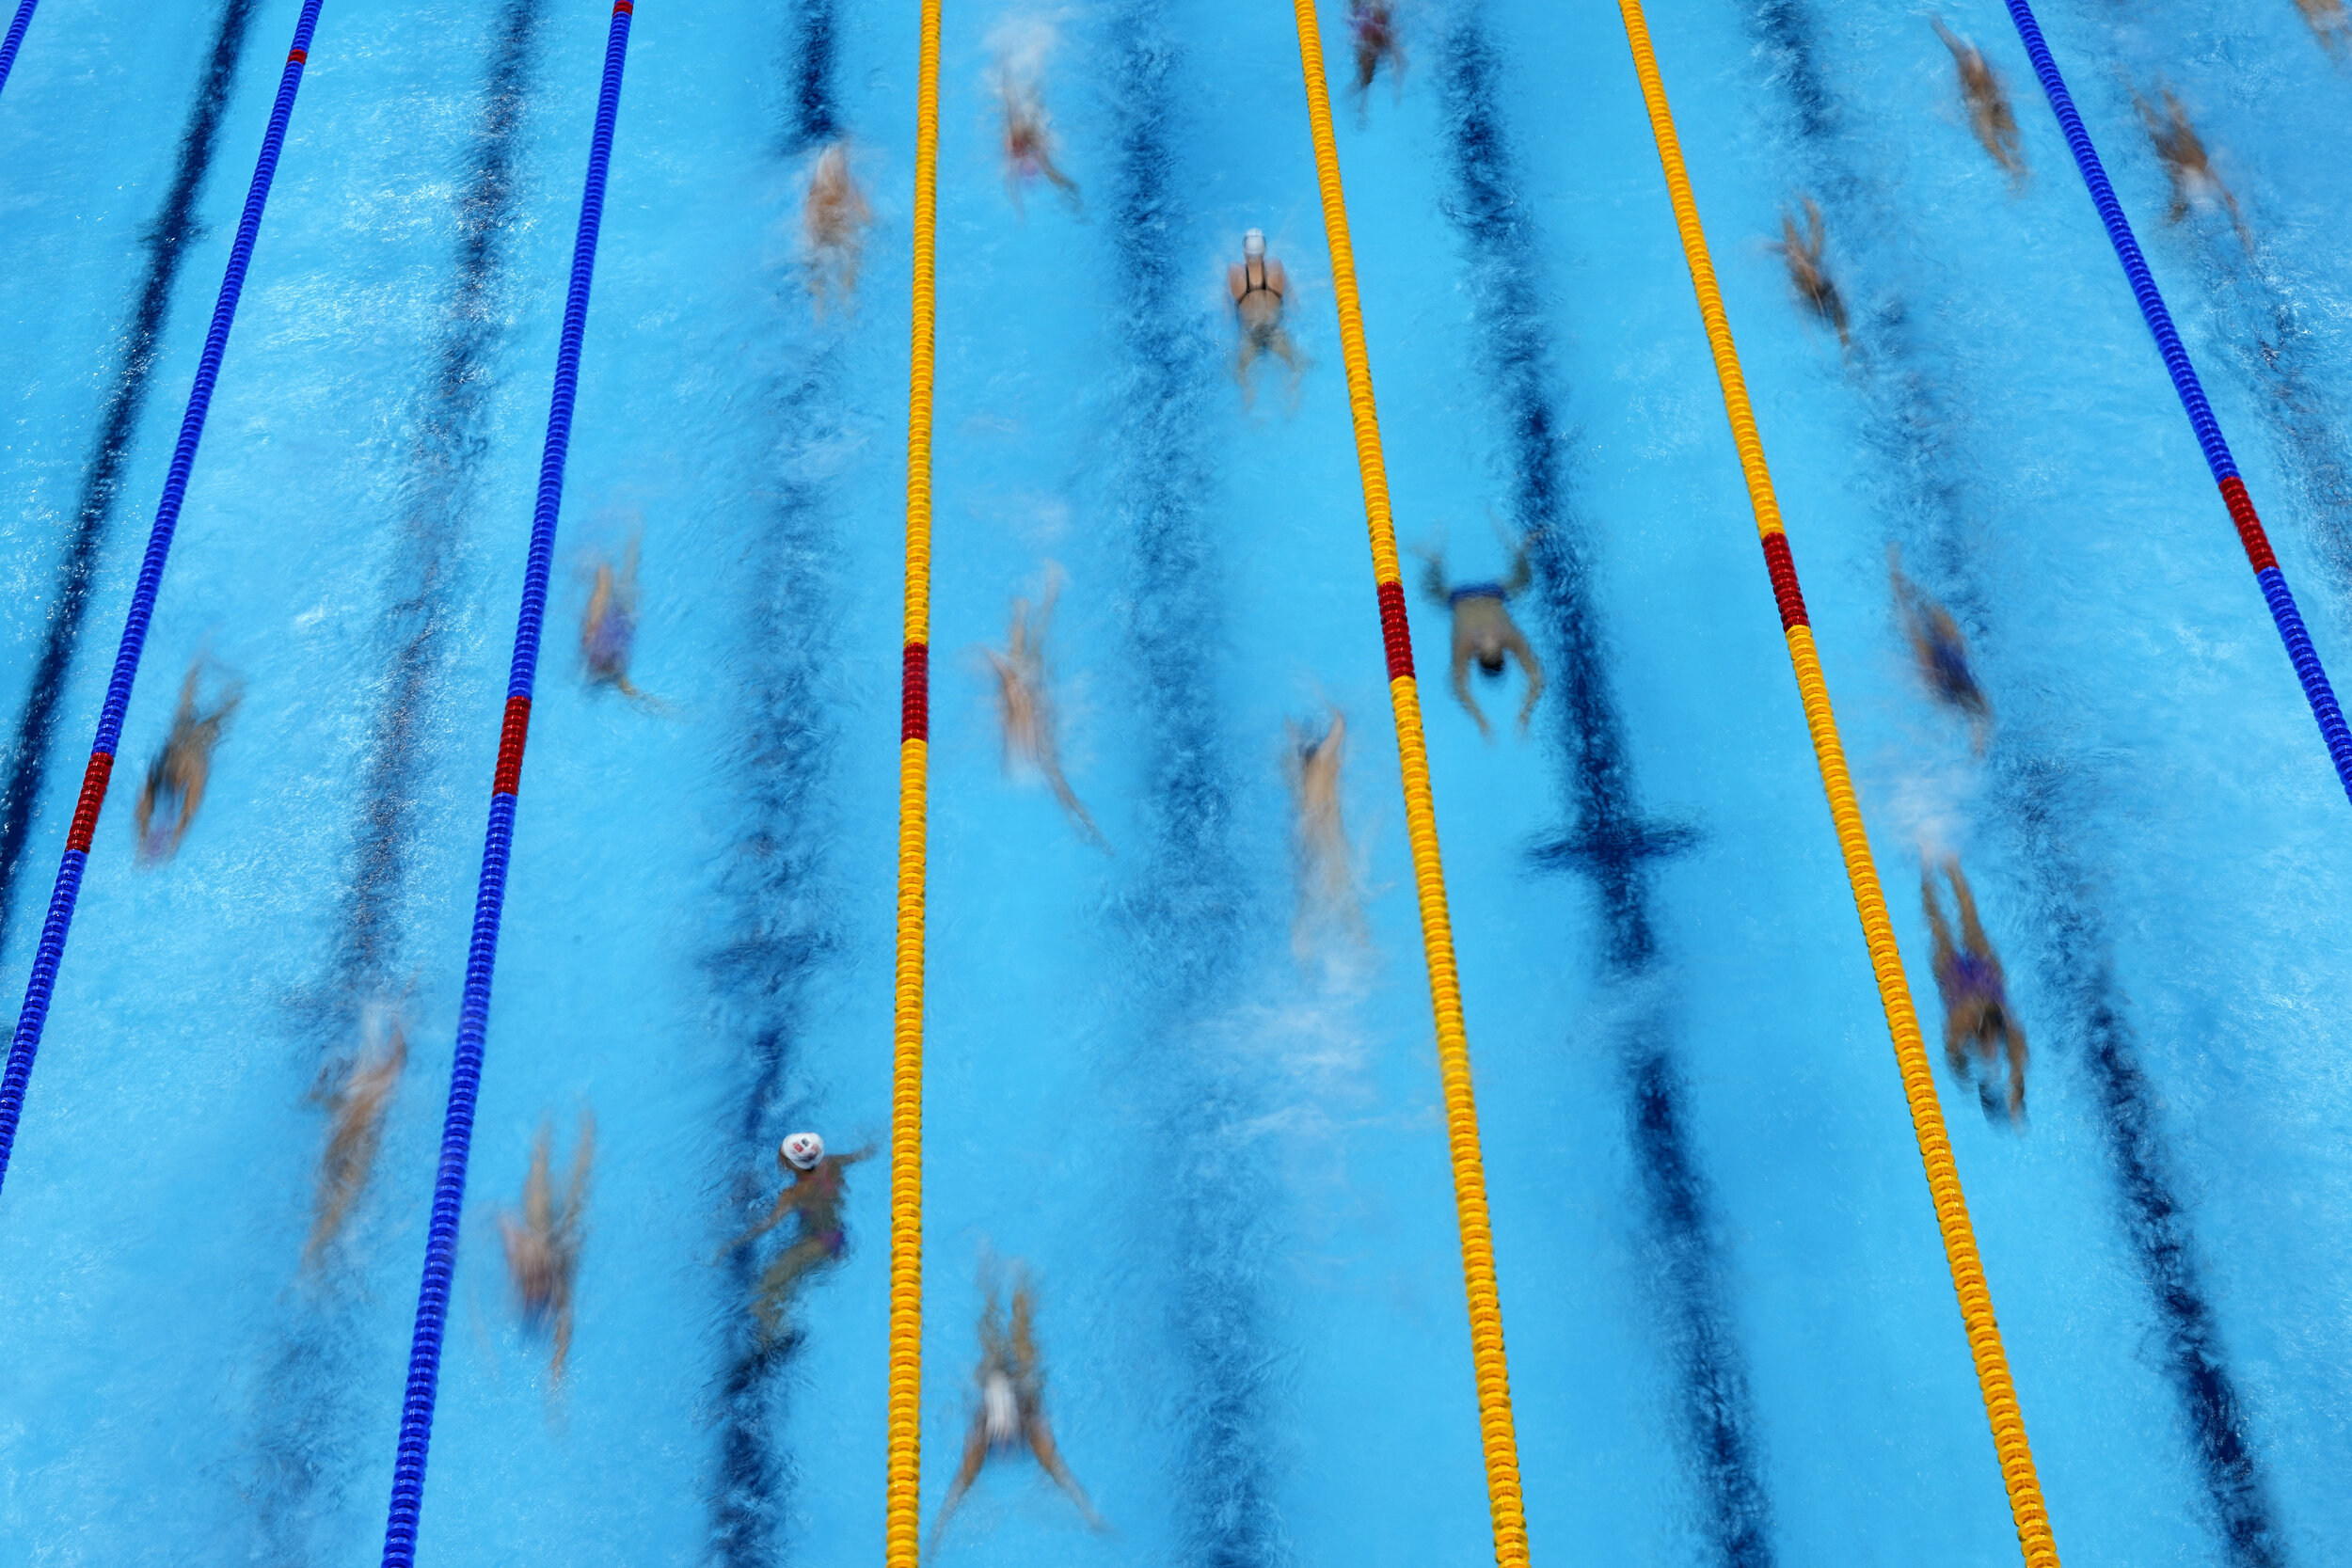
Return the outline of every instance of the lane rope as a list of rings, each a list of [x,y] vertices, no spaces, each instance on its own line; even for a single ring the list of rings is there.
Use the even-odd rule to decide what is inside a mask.
[[[590,290],[633,8],[632,0],[615,0],[576,239],[491,799],[424,1265],[418,1304],[382,1561],[385,1568],[413,1568],[443,1338],[485,1047],[493,970],[571,428]]]
[[[305,0],[216,302],[136,583],[17,1024],[0,1090],[0,1183],[5,1180],[30,1075],[40,1044],[159,589],[299,87],[323,0]],[[29,15],[29,6],[20,12],[12,41]]]
[[[924,0],[921,6],[914,205],[897,927],[893,1035],[891,1237],[886,1408],[885,1560],[890,1568],[919,1568],[923,1271],[923,1046],[926,922],[929,653],[931,553],[931,453],[935,326],[940,0]]]
[[[0,90],[4,90],[21,45],[34,15],[39,0],[22,0],[4,40],[0,40]]]
[[[2058,1560],[2019,1405],[1899,953],[1875,869],[1760,440],[1639,0],[1618,1],[1756,524],[1766,563],[1851,891],[1863,927],[2020,1543],[2029,1568],[2057,1568]]]
[[[1315,152],[1387,665],[1445,1103],[1495,1558],[1500,1568],[1526,1568],[1529,1548],[1478,1122],[1406,606],[1314,2],[1294,0],[1311,132]]]
[[[2352,734],[2193,366],[2027,0],[2007,0],[2008,8],[2208,464],[2346,794],[2352,798]]]

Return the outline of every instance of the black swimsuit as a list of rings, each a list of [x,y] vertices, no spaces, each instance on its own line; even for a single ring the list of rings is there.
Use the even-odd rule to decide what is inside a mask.
[[[1243,266],[1244,287],[1241,296],[1236,302],[1236,309],[1253,293],[1267,293],[1275,298],[1279,307],[1283,297],[1282,291],[1272,286],[1268,278],[1265,261],[1261,258],[1246,259]],[[1258,323],[1245,325],[1251,338],[1260,348],[1270,347],[1273,337],[1279,326],[1279,315]],[[1256,275],[1253,280],[1251,270],[1255,266]]]

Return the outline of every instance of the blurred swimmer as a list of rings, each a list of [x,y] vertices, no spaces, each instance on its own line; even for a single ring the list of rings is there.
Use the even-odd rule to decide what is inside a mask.
[[[1042,103],[1041,87],[1034,76],[1020,74],[1009,66],[1000,74],[999,87],[1004,118],[1003,138],[1007,186],[1018,212],[1023,210],[1023,195],[1025,182],[1042,177],[1074,206],[1080,198],[1077,184],[1055,163],[1049,115]]]
[[[1035,768],[1049,785],[1085,841],[1108,850],[1108,845],[1064,777],[1058,756],[1057,733],[1046,660],[1046,637],[1053,610],[1063,581],[1059,565],[1047,562],[1044,596],[1034,611],[1026,598],[1014,599],[1007,649],[1002,654],[993,648],[983,650],[996,677],[1005,764],[1009,770],[1022,764]]]
[[[1888,554],[1890,584],[1921,674],[1932,697],[1969,717],[1974,752],[1982,755],[1994,720],[1990,705],[1969,667],[1967,643],[1948,610],[1920,591],[1900,569],[1899,547],[1890,545]]]
[[[2211,200],[2225,208],[2243,245],[2250,254],[2254,245],[2233,195],[2211,166],[2210,158],[2180,103],[2169,88],[2160,88],[2163,113],[2135,89],[2134,100],[2154,146],[2170,177],[2175,196],[2168,218],[2178,224],[2196,202]]]
[[[1545,687],[1544,673],[1527,640],[1509,615],[1506,602],[1528,588],[1533,577],[1524,545],[1516,551],[1512,570],[1507,579],[1448,587],[1441,554],[1435,550],[1416,551],[1424,557],[1423,592],[1430,603],[1450,608],[1453,617],[1452,685],[1454,695],[1477,723],[1483,737],[1491,738],[1491,727],[1470,692],[1468,668],[1474,658],[1485,675],[1497,679],[1504,673],[1506,654],[1517,657],[1527,676],[1528,689],[1518,721],[1525,729]]]
[[[402,1023],[395,1018],[389,1022],[388,1037],[369,1053],[343,1064],[338,1083],[327,1088],[325,1073],[311,1098],[327,1105],[330,1120],[329,1138],[319,1165],[314,1222],[305,1251],[305,1263],[314,1263],[340,1231],[351,1207],[368,1180],[380,1142],[383,1117],[405,1067],[407,1049]]]
[[[628,672],[638,623],[638,543],[632,538],[626,550],[618,572],[609,561],[598,561],[589,601],[582,622],[581,647],[591,685],[610,685],[633,701],[651,701],[630,682]]]
[[[1361,936],[1361,916],[1358,899],[1352,850],[1343,823],[1341,787],[1345,738],[1345,717],[1334,706],[1327,728],[1320,736],[1310,736],[1295,724],[1289,725],[1288,774],[1294,800],[1300,883],[1299,908],[1294,929],[1294,949],[1302,959],[1310,956],[1316,931],[1335,927]]]
[[[1251,390],[1248,371],[1261,354],[1274,354],[1291,371],[1294,383],[1304,369],[1303,361],[1280,324],[1288,283],[1282,264],[1267,256],[1263,231],[1254,228],[1246,230],[1243,243],[1245,261],[1229,268],[1229,291],[1237,311],[1241,331],[1235,371],[1248,397]]]
[[[1933,938],[1933,971],[1946,1012],[1945,1042],[1949,1066],[1963,1080],[1976,1078],[1980,1103],[1989,1120],[2000,1120],[2005,1113],[1995,1095],[1999,1061],[2005,1053],[2008,1072],[2005,1118],[2012,1122],[2024,1120],[2027,1050],[2025,1033],[2011,1015],[2006,996],[2003,968],[1981,926],[1971,890],[1955,858],[1947,857],[1942,868],[1951,881],[1962,925],[1962,943],[1956,947],[1939,902],[1933,874],[1922,858],[1922,898]]]
[[[1402,79],[1406,61],[1397,36],[1392,0],[1350,0],[1348,19],[1354,48],[1356,72],[1353,88],[1361,123],[1369,90],[1383,61],[1390,66],[1392,87],[1401,98]]]
[[[2346,40],[2348,24],[2352,23],[2341,0],[2296,0],[2298,9],[2319,41],[2332,54],[2342,54]]]
[[[2010,175],[2022,178],[2026,170],[2019,150],[2020,132],[1999,78],[1979,50],[1949,30],[1939,17],[1931,17],[1932,26],[1952,55],[1959,75],[1964,104],[1974,133],[1990,155]]]
[[[987,1303],[977,1327],[984,1355],[976,1373],[981,1398],[966,1439],[961,1464],[936,1519],[925,1556],[934,1553],[947,1522],[989,1459],[1027,1447],[1049,1476],[1070,1496],[1089,1526],[1100,1531],[1106,1528],[1060,1456],[1042,1410],[1043,1370],[1033,1335],[1034,1293],[1024,1272],[1017,1269],[1009,1332],[1006,1329],[993,1279],[987,1282]]]
[[[571,1174],[560,1204],[552,1188],[550,1170],[552,1140],[551,1124],[542,1124],[527,1180],[522,1215],[501,1214],[506,1264],[529,1324],[552,1327],[551,1380],[561,1381],[573,1333],[573,1297],[582,1238],[582,1210],[594,1151],[594,1118],[583,1111]]]
[[[818,316],[822,317],[830,301],[835,301],[846,309],[852,303],[861,263],[864,234],[872,214],[850,169],[845,143],[835,142],[824,148],[812,168],[803,212],[809,286]]]
[[[1784,256],[1791,281],[1800,298],[1823,321],[1835,327],[1842,348],[1850,346],[1847,309],[1837,289],[1821,265],[1825,238],[1820,211],[1809,196],[1803,202],[1807,224],[1802,234],[1793,217],[1784,212],[1784,239],[1770,246]]]
[[[797,1210],[802,1217],[797,1240],[777,1255],[761,1277],[755,1307],[767,1338],[774,1338],[792,1290],[806,1274],[839,1261],[847,1248],[841,1209],[845,1195],[843,1172],[848,1165],[871,1157],[872,1148],[828,1157],[821,1137],[814,1132],[796,1132],[782,1140],[778,1153],[779,1169],[794,1177],[767,1217],[722,1250],[723,1257],[759,1238]]]
[[[241,689],[232,682],[213,710],[199,713],[197,702],[201,658],[189,666],[167,738],[150,768],[135,811],[137,858],[149,865],[172,858],[193,821],[208,784],[213,752],[241,699]]]

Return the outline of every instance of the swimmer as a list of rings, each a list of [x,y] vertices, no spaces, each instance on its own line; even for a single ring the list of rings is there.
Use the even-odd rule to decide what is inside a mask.
[[[1058,1452],[1042,1410],[1043,1370],[1033,1335],[1034,1295],[1024,1272],[1020,1274],[1013,1292],[1009,1333],[1004,1323],[994,1282],[987,1285],[987,1303],[977,1327],[984,1355],[976,1373],[981,1399],[968,1433],[961,1465],[934,1524],[926,1557],[935,1551],[947,1522],[991,1456],[1028,1448],[1047,1474],[1070,1496],[1089,1526],[1098,1530],[1106,1528]]]
[[[1979,49],[1951,32],[1939,17],[1931,17],[1931,24],[1951,54],[1958,71],[1965,107],[1973,131],[1989,154],[2012,177],[2022,178],[2026,170],[2019,149],[2020,132],[1998,76]]]
[[[1434,550],[1416,551],[1424,557],[1423,593],[1432,604],[1450,608],[1453,617],[1452,684],[1454,694],[1477,723],[1482,736],[1492,739],[1491,727],[1470,690],[1468,670],[1474,658],[1485,675],[1497,679],[1504,673],[1506,654],[1517,657],[1527,676],[1528,689],[1518,721],[1524,731],[1545,688],[1544,673],[1526,638],[1508,614],[1507,600],[1524,591],[1532,580],[1532,570],[1524,546],[1516,550],[1511,574],[1504,581],[1447,585],[1441,555]]]
[[[1923,679],[1933,698],[1969,717],[1974,752],[1982,756],[1994,720],[1990,705],[1969,666],[1967,643],[1948,610],[1921,592],[1900,570],[1899,547],[1890,545],[1888,554],[1890,585]]]
[[[777,1226],[797,1209],[802,1223],[795,1242],[779,1253],[762,1275],[755,1307],[767,1338],[775,1338],[789,1293],[804,1275],[838,1261],[847,1250],[841,1210],[845,1190],[842,1171],[849,1165],[871,1157],[872,1148],[827,1156],[821,1137],[814,1132],[796,1132],[782,1140],[778,1153],[779,1169],[794,1176],[767,1217],[723,1249],[721,1257],[736,1251]]]
[[[324,1074],[311,1098],[327,1105],[330,1121],[329,1140],[319,1164],[314,1223],[305,1250],[305,1264],[313,1264],[334,1239],[370,1175],[380,1142],[383,1117],[405,1067],[407,1051],[405,1032],[396,1018],[389,1024],[389,1037],[378,1051],[344,1064],[339,1082],[328,1090]]]
[[[1328,726],[1320,736],[1311,736],[1295,724],[1289,725],[1288,774],[1295,805],[1300,888],[1298,911],[1294,928],[1294,949],[1302,960],[1310,957],[1316,930],[1336,926],[1361,938],[1362,923],[1358,900],[1352,851],[1342,818],[1341,784],[1346,729],[1343,714],[1333,707]]]
[[[1390,65],[1392,86],[1400,100],[1406,58],[1397,38],[1392,0],[1350,0],[1348,19],[1354,48],[1356,74],[1352,89],[1357,102],[1359,125],[1364,119],[1369,90],[1384,59]]]
[[[824,148],[812,168],[803,212],[809,287],[817,315],[821,319],[830,301],[836,301],[846,309],[852,302],[861,264],[864,234],[872,214],[850,169],[845,143],[835,142]]]
[[[2135,89],[2134,101],[2173,184],[2174,199],[2167,220],[2177,224],[2187,214],[2193,203],[2209,199],[2225,208],[2241,241],[2250,255],[2254,244],[2242,219],[2233,196],[2211,166],[2209,155],[2176,98],[2168,88],[2162,88],[2163,113]]]
[[[582,621],[581,646],[591,686],[611,685],[631,701],[652,702],[631,683],[628,672],[638,624],[638,544],[633,538],[628,546],[618,574],[609,561],[596,563],[591,595]]]
[[[552,1326],[551,1381],[561,1382],[573,1333],[573,1297],[582,1238],[582,1210],[594,1150],[594,1118],[583,1112],[570,1177],[560,1205],[553,1191],[550,1173],[552,1125],[542,1124],[526,1183],[522,1214],[501,1214],[505,1259],[528,1324]]]
[[[1770,246],[1784,256],[1792,284],[1800,297],[1819,317],[1835,327],[1842,348],[1851,347],[1847,312],[1838,290],[1822,267],[1824,230],[1820,209],[1809,196],[1803,200],[1806,220],[1806,230],[1801,233],[1792,216],[1784,213],[1784,240]]]
[[[2346,9],[2341,0],[2296,0],[2299,11],[2318,40],[2331,54],[2342,54],[2346,40],[2348,19]]]
[[[1246,231],[1243,243],[1245,261],[1229,268],[1229,290],[1237,312],[1241,332],[1234,372],[1249,396],[1248,370],[1261,353],[1269,353],[1279,358],[1291,372],[1294,385],[1305,367],[1280,323],[1288,285],[1282,263],[1267,257],[1263,231],[1254,228]]]
[[[1952,884],[1962,925],[1962,945],[1956,947],[1938,899],[1932,872],[1922,858],[1922,898],[1933,939],[1933,972],[1946,1011],[1945,1041],[1949,1067],[1964,1081],[1981,1070],[1978,1085],[1979,1101],[1989,1121],[2002,1119],[2003,1112],[1994,1096],[1996,1063],[2005,1053],[2008,1070],[2006,1118],[2013,1123],[2024,1120],[2027,1050],[2025,1034],[2011,1014],[2006,996],[2003,968],[1981,926],[1972,893],[1956,859],[1947,857],[1942,866]]]
[[[213,710],[199,714],[197,704],[200,658],[190,665],[165,745],[151,765],[135,811],[137,859],[151,865],[172,858],[190,827],[206,790],[213,752],[241,699],[241,689],[232,683]]]
[[[1041,177],[1051,183],[1075,207],[1079,197],[1077,184],[1055,163],[1049,115],[1042,104],[1041,88],[1034,78],[1007,68],[1001,72],[999,87],[1004,118],[1003,140],[1007,186],[1017,211],[1022,211],[1025,182]]]
[[[1026,598],[1015,598],[1006,651],[983,650],[995,676],[1006,768],[1023,765],[1032,768],[1044,779],[1085,840],[1106,850],[1109,847],[1065,778],[1058,758],[1057,734],[1045,656],[1045,640],[1054,606],[1063,580],[1059,565],[1048,562],[1044,596],[1033,614]]]

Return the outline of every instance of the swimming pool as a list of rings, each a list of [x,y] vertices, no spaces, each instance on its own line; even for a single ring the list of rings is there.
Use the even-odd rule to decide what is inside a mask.
[[[977,1406],[982,1270],[1025,1263],[1054,1434],[1108,1534],[1021,1459],[991,1463],[946,1531],[942,1560],[1475,1562],[1492,1555],[1438,1067],[1294,21],[1284,7],[946,8],[943,33],[930,724],[923,1436],[928,1531]],[[2012,182],[1972,138],[1950,56],[1924,15],[1878,1],[1661,6],[1649,17],[1924,1024],[2061,1553],[2072,1562],[2317,1560],[2351,1523],[2346,1217],[2352,1084],[2328,1020],[2350,864],[2335,843],[2345,804],[2181,411],[2000,8],[1944,13],[2006,79],[2029,174]],[[1400,11],[1404,74],[1337,104],[1355,256],[1399,531],[1457,581],[1499,578],[1539,529],[1540,572],[1514,611],[1548,673],[1529,733],[1509,723],[1522,686],[1471,689],[1497,723],[1486,742],[1446,689],[1447,614],[1406,577],[1477,1086],[1521,1470],[1539,1560],[1976,1563],[2013,1560],[2016,1538],[1626,42],[1613,8],[1467,1]],[[209,418],[0,1204],[0,1560],[46,1564],[372,1560],[383,1531],[502,686],[607,30],[606,8],[330,4],[326,9]],[[889,1173],[851,1169],[841,1265],[807,1282],[764,1354],[746,1306],[769,1251],[715,1259],[779,1185],[775,1144],[806,1125],[839,1150],[887,1140],[916,25],[912,8],[648,4],[633,20],[532,719],[418,1554],[429,1561],[834,1562],[882,1544]],[[86,739],[299,6],[224,0],[184,8],[50,0],[0,93],[11,268],[5,557],[18,590],[0,607],[16,745],[0,850],[12,987],[33,960],[43,889],[64,846]],[[2051,6],[2044,24],[2265,514],[2321,654],[2352,670],[2352,499],[2331,385],[2349,360],[2333,244],[2352,180],[2294,112],[2341,105],[2344,73],[2292,6]],[[1928,925],[1908,887],[1923,846],[1958,852],[2033,1050],[2029,1124],[1998,1126],[1944,1067]],[[561,1380],[516,1307],[500,1224],[522,1207],[534,1145],[551,1128],[556,1179],[594,1117],[573,1334]],[[1032,777],[1006,768],[992,662],[1011,605],[1061,576],[1047,643],[1062,765],[1104,846]],[[1292,732],[1349,721],[1340,795],[1363,919],[1300,923]],[[190,669],[201,705],[239,695],[177,854],[142,866],[131,820]],[[1889,589],[1887,548],[1952,610],[1995,718],[1984,752],[1929,698]],[[871,219],[852,306],[819,312],[805,283],[804,196],[822,149],[844,143]],[[1235,387],[1226,269],[1251,226],[1287,267],[1286,322],[1308,368]],[[369,1177],[337,1234],[310,1252],[334,1097],[404,1033]],[[2131,90],[2170,87],[2212,150],[2254,243],[2216,204],[2167,222],[2170,188]],[[591,682],[577,641],[600,564],[637,556],[643,699]],[[1009,186],[1001,153],[1003,70],[1033,72],[1074,184]],[[1808,196],[1820,206],[1851,346],[1795,303],[1769,246]],[[1343,7],[1323,23],[1335,77],[1349,71]]]

